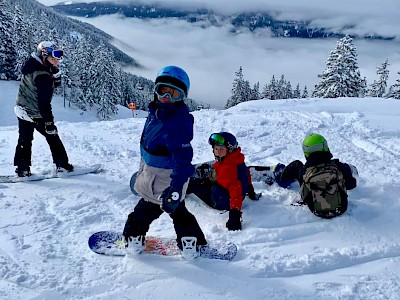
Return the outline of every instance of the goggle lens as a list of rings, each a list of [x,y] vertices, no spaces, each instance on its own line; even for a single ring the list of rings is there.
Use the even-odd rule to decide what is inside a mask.
[[[59,60],[63,58],[63,50],[53,50],[52,55],[53,57]]]
[[[54,58],[58,60],[61,60],[63,57],[63,50],[54,50],[54,49],[50,47],[47,47],[42,50],[43,53],[44,51],[49,55],[50,55]]]
[[[180,101],[185,99],[185,94],[183,90],[171,84],[163,83],[157,83],[155,86],[154,91],[156,95],[162,98],[169,97],[171,101],[176,102],[176,101]]]
[[[213,145],[212,146],[216,145],[219,146],[223,146],[225,143],[225,138],[222,136],[216,133],[215,133],[211,135],[209,139],[209,144]]]

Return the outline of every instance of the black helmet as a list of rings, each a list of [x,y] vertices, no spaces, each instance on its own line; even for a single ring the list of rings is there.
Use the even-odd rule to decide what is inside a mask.
[[[221,146],[223,145],[227,147],[229,153],[233,152],[234,150],[238,148],[238,143],[236,137],[232,134],[228,132],[221,132],[217,133],[213,133],[209,138],[209,144],[213,147],[215,146],[213,145]]]

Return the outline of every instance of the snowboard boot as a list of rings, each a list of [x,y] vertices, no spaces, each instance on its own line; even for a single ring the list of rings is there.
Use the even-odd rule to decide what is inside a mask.
[[[132,236],[128,237],[126,243],[126,250],[128,254],[136,255],[141,253],[145,248],[145,236],[141,235],[134,237]]]
[[[65,164],[57,164],[56,167],[56,173],[63,173],[72,172],[74,169],[73,165],[72,165],[68,163],[63,163]]]
[[[197,238],[195,237],[182,237],[181,240],[182,244],[182,248],[181,253],[182,257],[186,260],[193,260],[199,256],[199,251],[197,248]]]
[[[26,164],[22,164],[18,165],[15,171],[18,177],[26,177],[31,176],[30,166]]]

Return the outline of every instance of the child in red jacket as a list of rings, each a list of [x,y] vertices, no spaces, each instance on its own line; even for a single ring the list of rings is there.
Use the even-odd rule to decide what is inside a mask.
[[[209,139],[209,143],[212,147],[214,156],[216,160],[212,167],[214,169],[208,178],[191,178],[188,187],[187,194],[193,193],[208,205],[219,210],[229,210],[229,219],[225,226],[230,230],[242,230],[241,222],[242,208],[242,204],[248,190],[249,180],[249,173],[247,167],[244,162],[245,158],[241,151],[235,136],[227,132],[219,132],[211,135]]]

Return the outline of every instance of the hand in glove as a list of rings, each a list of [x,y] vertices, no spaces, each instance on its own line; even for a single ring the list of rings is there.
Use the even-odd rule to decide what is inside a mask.
[[[252,200],[259,200],[262,195],[261,193],[255,193],[255,192],[254,188],[252,184],[250,184],[248,188],[248,197]]]
[[[45,125],[45,130],[47,134],[52,135],[57,135],[58,133],[57,127],[54,124],[54,122],[46,122]]]
[[[159,197],[159,200],[161,200],[161,209],[166,212],[170,214],[174,212],[180,203],[181,195],[182,191],[172,186],[169,186],[169,187],[165,189]]]
[[[55,87],[57,87],[61,85],[62,77],[62,73],[57,67],[53,66],[51,67],[51,71]]]
[[[226,222],[226,227],[227,227],[229,231],[242,230],[241,219],[242,212],[239,210],[234,209],[229,211],[229,219],[227,223]]]

